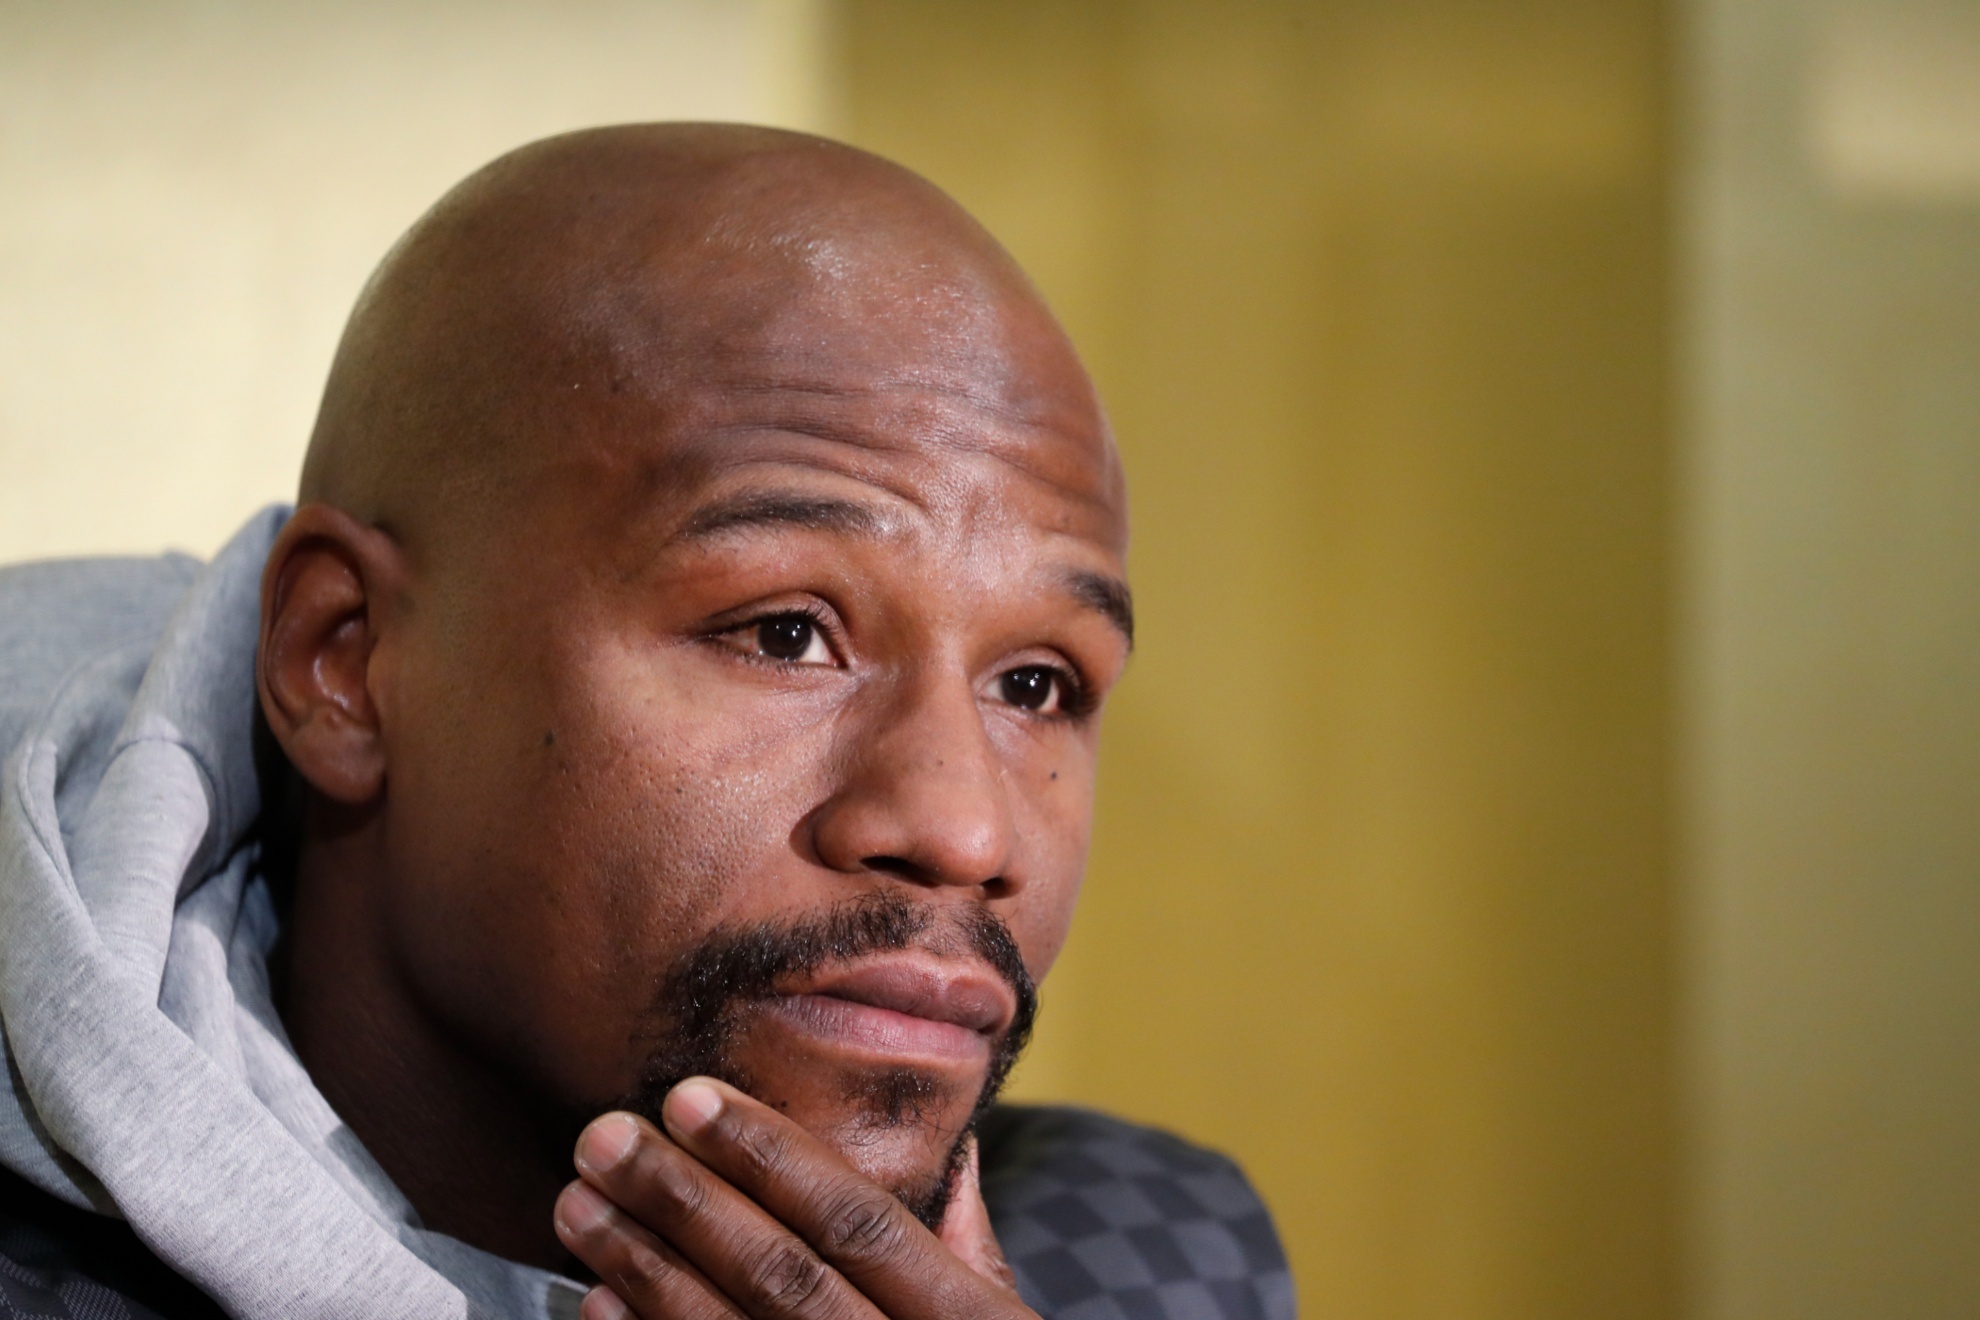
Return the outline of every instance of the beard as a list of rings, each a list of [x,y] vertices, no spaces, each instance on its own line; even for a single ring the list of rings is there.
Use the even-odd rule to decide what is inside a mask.
[[[769,923],[717,930],[668,968],[651,1010],[660,1024],[634,1091],[617,1105],[661,1125],[661,1104],[674,1085],[695,1075],[714,1076],[752,1095],[759,1092],[734,1056],[753,1008],[779,994],[780,988],[829,964],[872,954],[921,947],[944,954],[971,952],[1010,986],[1017,1006],[1010,1025],[992,1043],[985,1081],[935,1175],[893,1192],[928,1229],[939,1226],[955,1190],[956,1177],[968,1157],[969,1140],[992,1105],[1030,1036],[1037,1012],[1037,991],[1007,925],[986,909],[971,907],[938,924],[934,909],[895,893],[879,893],[842,903],[814,917],[785,924]],[[842,1099],[852,1103],[869,1129],[930,1122],[930,1110],[945,1097],[946,1085],[923,1070],[900,1066],[863,1070],[844,1083]]]

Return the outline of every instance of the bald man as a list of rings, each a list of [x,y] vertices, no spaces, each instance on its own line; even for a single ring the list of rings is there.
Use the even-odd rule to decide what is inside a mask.
[[[594,130],[524,147],[456,187],[393,249],[360,298],[333,367],[294,509],[263,513],[217,558],[31,565],[0,574],[0,1002],[12,1082],[0,1110],[0,1308],[41,1315],[692,1317],[1286,1316],[1292,1307],[1283,1259],[1262,1206],[1228,1161],[1099,1115],[995,1106],[1069,926],[1087,847],[1100,711],[1132,648],[1123,477],[1097,398],[1068,341],[1021,272],[986,233],[925,180],[850,147],[772,130],[677,125]]]

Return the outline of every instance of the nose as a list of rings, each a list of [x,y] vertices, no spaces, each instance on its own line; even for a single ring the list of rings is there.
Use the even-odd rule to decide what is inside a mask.
[[[974,691],[965,680],[903,682],[878,699],[856,726],[855,745],[847,749],[841,783],[811,817],[812,845],[823,864],[844,874],[886,872],[922,885],[981,887],[989,898],[1015,891],[1016,882],[1010,874],[1014,829],[1003,766]]]

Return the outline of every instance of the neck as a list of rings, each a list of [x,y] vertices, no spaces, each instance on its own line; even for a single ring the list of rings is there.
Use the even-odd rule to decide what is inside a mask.
[[[568,1269],[570,1259],[556,1239],[551,1219],[553,1200],[573,1175],[570,1158],[577,1127],[531,1104],[514,1079],[427,1012],[394,963],[378,898],[381,891],[375,821],[323,821],[315,808],[296,865],[293,908],[287,930],[277,1007],[306,1070],[330,1103],[409,1200],[426,1227],[508,1259],[553,1269]]]

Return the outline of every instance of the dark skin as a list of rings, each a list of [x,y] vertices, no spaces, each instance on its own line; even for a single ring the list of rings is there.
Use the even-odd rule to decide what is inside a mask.
[[[1091,386],[1060,329],[1008,257],[950,201],[907,172],[845,147],[754,129],[652,126],[575,135],[524,149],[456,189],[387,260],[346,332],[305,469],[302,505],[275,545],[264,580],[260,696],[271,731],[309,788],[281,1008],[310,1074],[432,1227],[512,1259],[598,1274],[587,1316],[1017,1314],[968,1164],[937,1233],[922,1228],[896,1197],[941,1184],[1015,1006],[1010,988],[955,934],[976,909],[1005,923],[1032,977],[1043,977],[1066,937],[1088,842],[1099,706],[1126,662],[1125,507],[1119,467]],[[616,1112],[577,1130],[633,1090],[655,1030],[653,988],[662,969],[721,929],[793,921],[883,893],[907,897],[929,924],[911,947],[809,972],[745,1017],[734,1055],[752,1094],[700,1080],[675,1088],[663,1124]],[[927,1084],[907,1122],[880,1115],[861,1079],[907,1067]]]

